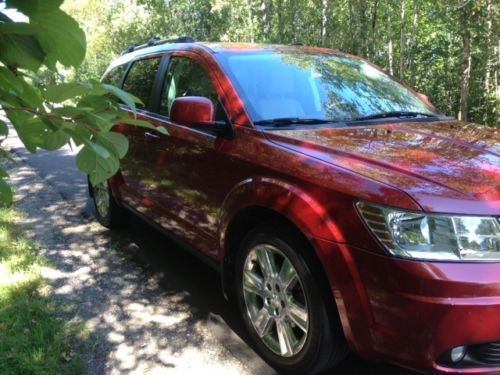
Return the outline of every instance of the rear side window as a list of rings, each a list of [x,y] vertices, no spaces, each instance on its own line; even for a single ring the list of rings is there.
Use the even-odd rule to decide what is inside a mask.
[[[123,76],[125,72],[128,65],[120,65],[115,67],[111,70],[103,77],[102,82],[106,84],[110,84],[115,86],[121,88],[121,87]]]
[[[140,60],[134,62],[124,82],[123,89],[133,95],[141,99],[144,105],[137,104],[138,108],[150,108],[152,89],[160,62],[160,57],[156,58],[151,58]]]

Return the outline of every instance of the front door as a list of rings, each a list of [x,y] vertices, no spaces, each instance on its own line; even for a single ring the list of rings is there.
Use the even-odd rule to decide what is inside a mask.
[[[225,174],[234,166],[230,159],[218,151],[226,140],[208,132],[173,123],[169,118],[172,105],[175,98],[186,96],[203,96],[212,100],[216,108],[216,120],[228,120],[218,97],[222,94],[216,80],[210,77],[203,64],[184,52],[182,56],[171,56],[169,67],[163,82],[156,124],[168,128],[169,136],[149,140],[149,149],[154,151],[155,161],[150,167],[154,180],[148,182],[150,197],[156,208],[155,220],[164,227],[203,251],[214,256],[216,247],[218,227],[217,219],[220,206],[234,181]]]

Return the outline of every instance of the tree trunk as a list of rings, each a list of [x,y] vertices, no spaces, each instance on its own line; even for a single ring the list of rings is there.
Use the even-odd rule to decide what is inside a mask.
[[[350,52],[356,54],[360,53],[359,52],[357,46],[358,35],[356,27],[356,23],[354,5],[354,0],[349,0],[349,27],[351,39],[351,43]]]
[[[412,31],[410,37],[409,44],[410,48],[410,52],[408,60],[408,68],[410,72],[410,82],[413,86],[414,82],[414,59],[416,51],[416,36],[418,28],[418,13],[419,9],[417,0],[414,0],[414,10],[412,27]]]
[[[359,34],[361,42],[361,53],[363,56],[367,56],[368,54],[367,28],[368,27],[366,19],[366,12],[367,8],[366,4],[366,0],[359,0],[359,20],[358,24],[359,30]]]
[[[492,38],[492,24],[493,26],[492,17],[493,13],[492,8],[492,0],[487,0],[487,39],[486,43],[487,49],[486,53],[487,57],[486,64],[486,69],[484,87],[485,93],[489,94],[491,86],[490,81],[490,77],[492,66],[491,50]]]
[[[389,72],[392,76],[394,74],[393,67],[393,50],[392,29],[392,4],[388,4],[388,19],[387,24],[388,46],[388,56]]]
[[[284,3],[283,5],[283,0],[278,0],[276,5],[277,11],[277,16],[278,22],[277,20],[278,26],[278,39],[280,43],[284,43],[285,39],[285,33],[284,18],[286,17]]]
[[[459,120],[466,121],[468,120],[468,108],[469,92],[469,88],[471,69],[471,55],[470,50],[471,36],[469,30],[465,30],[463,37],[463,50],[462,77],[461,91],[460,102],[460,111],[458,116]]]
[[[497,46],[495,47],[495,51],[496,61],[495,66],[493,70],[494,74],[494,91],[497,98],[500,97],[500,38],[498,38]],[[497,124],[500,123],[500,104],[497,103],[496,107],[497,123]]]
[[[400,22],[400,52],[399,73],[399,77],[402,81],[404,78],[404,63],[405,41],[405,0],[401,0]]]
[[[373,5],[371,19],[371,36],[370,38],[371,42],[369,48],[369,53],[370,57],[375,55],[377,40],[377,32],[376,28],[377,20],[377,14],[379,2],[379,0],[375,0],[374,4]]]
[[[321,46],[324,46],[326,41],[326,37],[328,28],[328,24],[329,16],[328,18],[329,10],[329,0],[322,0],[322,15],[321,36],[321,41],[320,39]]]
[[[270,8],[271,4],[270,0],[263,0],[261,3],[262,18],[263,32],[264,40],[268,40],[269,39],[270,27]]]

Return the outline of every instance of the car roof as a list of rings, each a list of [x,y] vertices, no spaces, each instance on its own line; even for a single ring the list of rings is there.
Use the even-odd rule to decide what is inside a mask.
[[[222,54],[226,53],[237,54],[270,52],[287,53],[326,54],[333,54],[354,57],[334,50],[325,48],[305,46],[297,44],[286,45],[272,44],[245,43],[223,42],[203,42],[171,43],[167,42],[150,46],[145,45],[137,47],[130,52],[126,52],[113,61],[108,68],[106,72],[115,67],[121,65],[126,64],[136,59],[171,51],[203,51],[212,54]]]

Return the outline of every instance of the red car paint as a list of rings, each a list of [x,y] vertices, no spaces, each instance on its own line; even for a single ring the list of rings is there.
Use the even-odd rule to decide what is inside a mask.
[[[500,373],[500,365],[456,369],[437,364],[439,356],[456,346],[500,341],[500,263],[452,263],[403,260],[390,256],[370,233],[355,208],[355,203],[361,200],[389,206],[418,211],[496,216],[500,215],[500,136],[497,130],[459,121],[439,121],[414,124],[406,122],[341,128],[263,131],[253,125],[233,85],[213,56],[213,52],[249,53],[261,47],[240,45],[204,47],[196,44],[180,44],[154,53],[186,56],[199,62],[208,73],[234,127],[234,137],[230,140],[142,112],[139,117],[168,130],[169,136],[146,134],[148,130],[119,125],[115,128],[130,138],[130,149],[121,171],[112,181],[113,193],[120,202],[133,208],[204,253],[222,268],[234,249],[230,247],[231,224],[250,207],[265,207],[291,221],[310,241],[329,281],[347,339],[352,350],[362,357],[391,362],[424,372],[451,373]],[[330,50],[306,48],[308,52],[336,53]],[[298,47],[280,47],[292,50]]]

